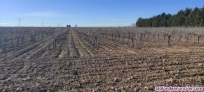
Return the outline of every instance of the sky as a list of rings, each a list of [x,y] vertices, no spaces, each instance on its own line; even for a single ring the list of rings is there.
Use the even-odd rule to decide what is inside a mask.
[[[77,25],[79,27],[100,27],[121,26],[129,26],[137,21],[138,17],[147,18],[152,17],[152,16],[160,14],[163,12],[172,14],[176,14],[179,10],[183,10],[188,7],[192,9],[196,7],[201,8],[204,6],[204,0],[0,0],[0,26],[19,26],[19,21],[21,26],[36,26],[41,27],[41,26],[45,27],[52,26],[56,27],[57,26],[64,26],[69,25],[73,26]]]

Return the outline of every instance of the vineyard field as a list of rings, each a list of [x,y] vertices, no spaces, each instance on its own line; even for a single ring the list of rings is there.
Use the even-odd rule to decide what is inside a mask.
[[[0,27],[0,91],[3,92],[77,92],[154,92],[156,86],[193,87],[204,87],[204,28],[145,28],[123,27],[72,27],[68,28],[62,27]]]

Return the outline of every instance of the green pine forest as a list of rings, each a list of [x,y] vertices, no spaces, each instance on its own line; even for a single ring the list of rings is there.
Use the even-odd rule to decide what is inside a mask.
[[[176,13],[178,14],[171,15],[173,14],[168,14],[164,13],[164,12],[159,15],[154,16],[149,18],[141,18],[140,16],[136,22],[136,26],[139,27],[200,27],[204,26],[204,5],[203,8],[201,8],[195,7],[194,9],[188,8],[184,9],[186,10],[180,10],[180,11]]]

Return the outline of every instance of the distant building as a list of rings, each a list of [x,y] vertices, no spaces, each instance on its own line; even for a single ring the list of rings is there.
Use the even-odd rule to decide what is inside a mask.
[[[67,25],[67,27],[71,27],[71,25]]]

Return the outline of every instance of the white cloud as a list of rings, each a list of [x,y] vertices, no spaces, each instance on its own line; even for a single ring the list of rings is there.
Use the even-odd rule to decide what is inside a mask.
[[[130,24],[131,23],[127,20],[124,20],[114,19],[112,20],[111,20],[107,22],[105,22],[105,23],[98,26],[105,26],[109,27],[110,26],[114,27],[115,25],[115,27],[118,26],[126,26]]]
[[[59,17],[61,15],[55,12],[49,12],[45,11],[47,12],[33,12],[22,14],[23,16],[36,17]]]
[[[46,11],[42,12],[34,12],[26,13],[22,14],[22,16],[31,17],[52,17],[50,18],[57,17],[71,17],[80,16],[84,16],[82,15],[75,15],[71,14],[73,15],[67,14],[61,14],[56,12],[50,11]]]
[[[142,15],[142,13],[138,12],[128,12],[125,14],[130,15]]]
[[[8,23],[0,22],[0,25],[7,25],[12,23]]]
[[[116,19],[112,20],[112,22],[127,22],[127,20],[123,20]]]

